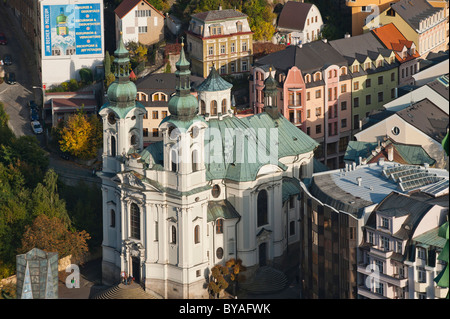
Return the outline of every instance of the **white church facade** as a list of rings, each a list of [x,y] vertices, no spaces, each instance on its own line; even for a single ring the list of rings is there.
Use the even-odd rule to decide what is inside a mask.
[[[300,194],[299,178],[311,177],[313,170],[313,152],[318,144],[279,114],[276,104],[276,83],[272,76],[267,79],[265,93],[266,105],[265,112],[245,118],[236,118],[231,107],[231,85],[220,77],[214,67],[205,81],[197,87],[198,97],[191,95],[189,63],[184,56],[184,47],[176,65],[177,86],[175,95],[169,100],[169,116],[162,120],[160,127],[164,140],[143,147],[143,119],[146,109],[136,101],[136,86],[129,80],[128,53],[121,40],[115,54],[116,81],[108,88],[109,101],[99,110],[103,120],[103,171],[98,174],[102,180],[103,208],[103,250],[102,273],[104,285],[119,283],[121,271],[127,272],[146,289],[156,293],[164,298],[208,298],[207,287],[211,268],[232,258],[239,259],[248,269],[269,265],[285,254],[288,246],[299,242]]]

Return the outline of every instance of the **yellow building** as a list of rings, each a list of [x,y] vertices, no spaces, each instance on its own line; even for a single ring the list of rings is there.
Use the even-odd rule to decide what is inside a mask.
[[[447,49],[449,39],[446,28],[447,23],[446,8],[434,7],[426,0],[401,0],[391,5],[391,6],[363,27],[365,32],[381,26],[393,23],[406,39],[413,41],[421,58],[425,58],[431,52],[438,52]]]
[[[352,102],[352,125],[353,133],[357,132],[361,127],[364,120],[372,111],[382,109],[383,105],[396,97],[396,90],[398,82],[398,70],[399,64],[396,60],[394,51],[385,48],[372,33],[366,33],[361,35],[332,41],[330,41],[330,45],[339,52],[347,59],[350,73],[352,78],[351,88]]]
[[[216,10],[198,13],[193,15],[187,33],[187,52],[191,61],[191,71],[192,73],[206,78],[213,64],[221,75],[227,74],[236,75],[248,73],[253,62],[252,54],[253,44],[252,38],[253,34],[249,26],[246,15],[238,11],[232,9],[220,10]]]
[[[363,33],[363,27],[367,24],[366,20],[370,15],[375,16],[389,8],[390,4],[394,3],[399,0],[347,0],[346,5],[351,8],[352,22],[352,35],[354,36],[359,35]]]

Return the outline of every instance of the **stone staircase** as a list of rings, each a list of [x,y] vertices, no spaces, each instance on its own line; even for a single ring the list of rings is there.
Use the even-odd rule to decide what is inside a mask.
[[[263,266],[256,270],[254,274],[249,281],[245,282],[245,281],[239,284],[240,288],[250,293],[255,294],[266,294],[278,292],[282,290],[287,287],[288,281],[286,275],[282,272],[271,267],[267,266]]]
[[[125,285],[121,283],[111,287],[95,295],[92,299],[162,299],[154,294],[146,292],[139,284],[133,283],[129,285]]]

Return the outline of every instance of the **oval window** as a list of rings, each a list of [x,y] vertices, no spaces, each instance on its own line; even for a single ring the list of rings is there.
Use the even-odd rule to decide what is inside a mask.
[[[116,118],[114,113],[112,112],[109,113],[107,118],[109,123],[112,125],[114,125],[116,122]]]
[[[216,251],[216,256],[218,259],[222,259],[223,257],[223,250],[220,246]]]
[[[392,128],[392,132],[394,135],[398,135],[400,133],[400,129],[396,126]]]
[[[219,184],[218,186],[217,184],[213,186],[212,191],[212,195],[215,199],[216,198],[220,195],[220,189]]]

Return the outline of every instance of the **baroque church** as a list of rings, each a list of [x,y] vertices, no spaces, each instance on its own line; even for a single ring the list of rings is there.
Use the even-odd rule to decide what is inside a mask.
[[[121,37],[114,59],[116,80],[109,86],[107,94],[108,100],[99,111],[103,121],[103,171],[98,173],[102,180],[103,212],[102,275],[104,284],[117,284],[122,270],[134,277],[143,287],[165,298],[208,298],[208,293],[206,288],[211,268],[232,258],[239,259],[249,269],[272,265],[285,256],[289,246],[299,242],[300,192],[299,179],[311,177],[313,170],[313,152],[318,144],[280,114],[276,104],[277,84],[271,72],[264,84],[265,111],[259,114],[240,118],[236,116],[231,108],[231,84],[222,79],[213,66],[209,75],[195,90],[195,97],[190,81],[190,64],[186,59],[183,46],[176,67],[176,93],[169,100],[169,115],[159,124],[164,140],[143,147],[143,118],[146,112],[145,107],[136,101],[137,86],[129,80],[129,55]]]

